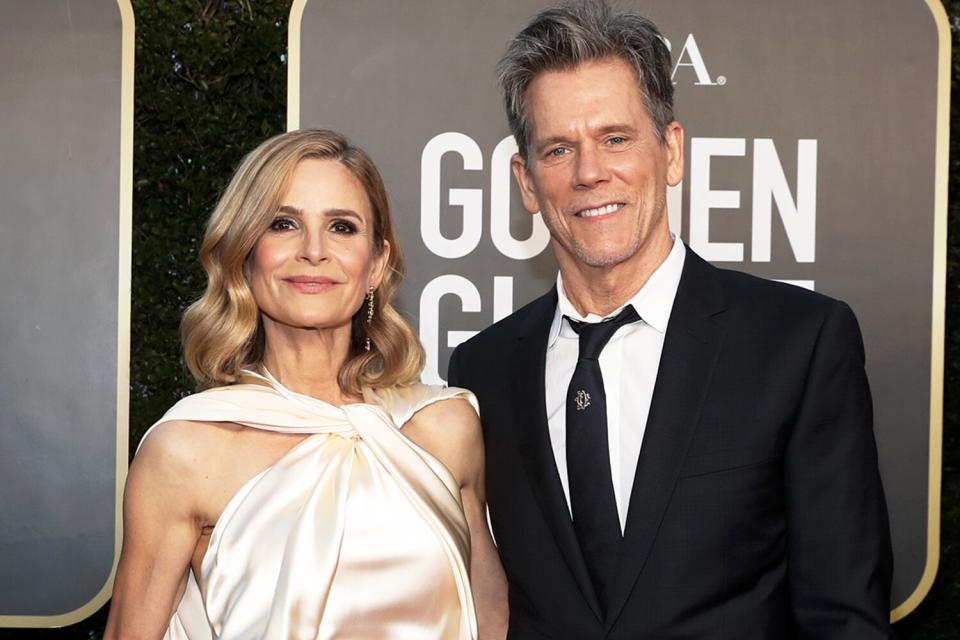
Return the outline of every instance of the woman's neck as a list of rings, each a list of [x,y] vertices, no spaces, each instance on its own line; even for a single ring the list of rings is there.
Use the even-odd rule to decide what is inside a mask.
[[[336,405],[346,404],[360,399],[343,392],[338,385],[338,374],[349,353],[351,333],[349,325],[328,329],[302,329],[280,325],[264,317],[265,346],[262,364],[282,385],[292,391]]]

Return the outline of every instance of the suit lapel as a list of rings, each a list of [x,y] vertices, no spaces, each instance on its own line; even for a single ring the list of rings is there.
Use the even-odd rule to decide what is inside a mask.
[[[715,269],[687,248],[684,268],[667,329],[652,401],[630,499],[621,557],[621,572],[611,598],[606,624],[609,630],[620,614],[645,563],[675,486],[698,420],[723,339],[723,328],[714,316],[722,312],[723,304]]]
[[[545,368],[547,340],[557,301],[556,291],[552,290],[536,302],[530,318],[518,336],[514,357],[516,374],[513,399],[509,406],[513,409],[519,448],[531,487],[548,526],[586,600],[598,619],[602,619],[598,601],[576,538],[560,479],[549,434],[545,403]]]

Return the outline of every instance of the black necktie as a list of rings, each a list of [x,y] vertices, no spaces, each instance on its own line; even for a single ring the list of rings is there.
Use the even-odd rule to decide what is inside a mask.
[[[627,305],[617,316],[599,323],[584,323],[568,319],[572,328],[579,334],[579,356],[568,390],[566,405],[566,454],[571,510],[574,528],[601,606],[605,612],[617,570],[622,536],[613,487],[608,442],[605,392],[598,358],[604,346],[621,326],[641,319],[631,305]]]

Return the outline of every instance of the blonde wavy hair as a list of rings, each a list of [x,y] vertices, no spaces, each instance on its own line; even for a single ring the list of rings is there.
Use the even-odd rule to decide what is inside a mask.
[[[376,312],[371,323],[367,323],[365,304],[353,313],[350,351],[337,376],[341,390],[359,396],[363,387],[381,388],[417,382],[424,363],[424,351],[412,329],[390,303],[403,275],[402,260],[393,228],[386,191],[381,176],[369,156],[338,133],[318,128],[288,132],[266,140],[244,158],[210,217],[198,257],[208,277],[205,293],[185,311],[181,325],[181,340],[187,366],[201,388],[236,383],[241,376],[241,370],[260,367],[264,351],[264,335],[260,312],[249,283],[249,258],[254,247],[273,220],[297,164],[307,158],[330,159],[339,162],[357,178],[367,194],[372,208],[375,252],[380,252],[389,243],[389,256],[385,274],[375,294]],[[369,352],[364,349],[368,336],[372,345]]]

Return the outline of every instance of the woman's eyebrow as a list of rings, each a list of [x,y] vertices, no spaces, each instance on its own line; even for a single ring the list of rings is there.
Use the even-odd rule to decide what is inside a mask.
[[[363,217],[357,212],[351,209],[343,208],[329,208],[324,210],[320,213],[326,217],[347,217],[354,218],[363,223]],[[305,214],[303,209],[290,205],[282,205],[278,207],[278,213],[284,213],[302,217]]]
[[[323,214],[327,217],[351,217],[356,219],[361,222],[363,221],[363,217],[358,213],[352,209],[336,208],[331,208],[323,210]]]

